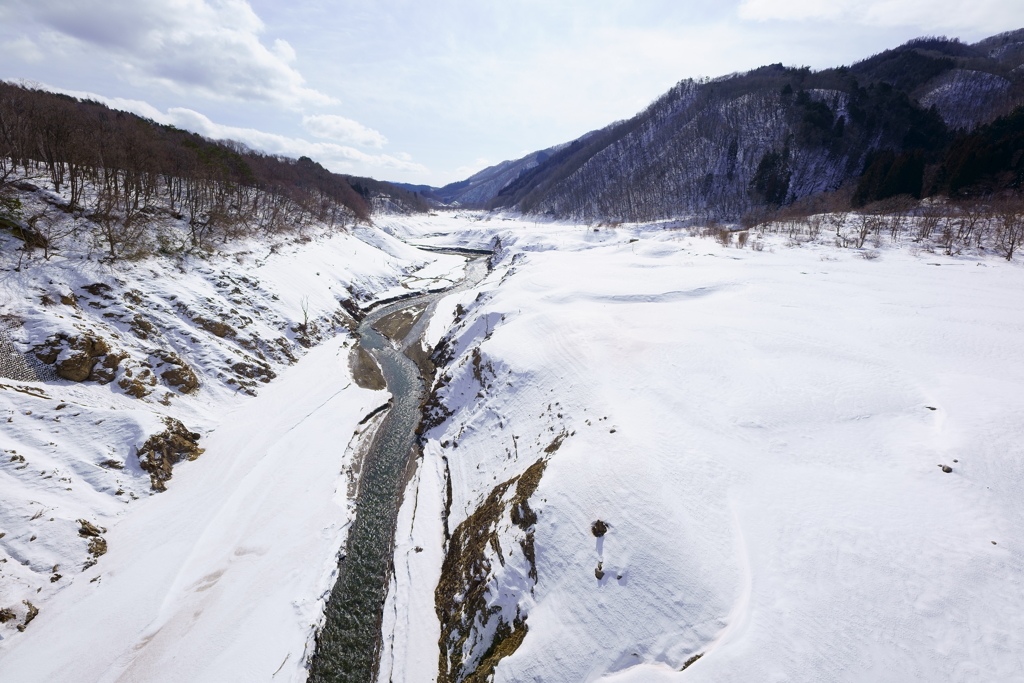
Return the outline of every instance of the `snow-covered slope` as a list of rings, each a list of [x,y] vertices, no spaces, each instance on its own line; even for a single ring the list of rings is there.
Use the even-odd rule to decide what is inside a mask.
[[[215,255],[105,263],[71,247],[45,262],[39,256],[18,266],[13,237],[3,245],[0,293],[5,332],[20,362],[0,382],[0,597],[0,679],[14,681],[213,681],[305,678],[304,658],[352,513],[349,501],[353,435],[374,427],[358,423],[388,395],[354,385],[349,365],[353,308],[420,289],[442,286],[460,276],[464,259],[416,250],[372,226],[357,226],[350,231],[309,233],[269,242],[234,242]],[[81,369],[83,382],[60,378]],[[27,381],[26,371],[47,381]]]
[[[477,172],[464,181],[465,185],[452,193],[451,201],[456,201],[461,204],[470,205],[483,205],[494,197],[507,185],[525,172],[535,167],[566,145],[561,144],[550,148],[529,154],[519,159],[513,160],[506,160]]]
[[[405,189],[418,192],[440,204],[456,206],[482,206],[492,199],[508,184],[524,173],[534,168],[567,144],[560,144],[549,148],[535,152],[514,160],[506,160],[478,171],[464,180],[438,188],[429,186],[391,183]]]
[[[381,681],[574,681],[1024,681],[1024,504],[1021,412],[1024,408],[1022,264],[984,256],[946,258],[912,245],[871,253],[765,237],[760,251],[731,249],[663,226],[604,229],[449,219],[448,235],[440,221],[419,229],[434,242],[485,243],[497,234],[504,245],[500,264],[481,288],[439,306],[435,331],[451,324],[425,429],[424,457],[405,497],[396,541],[395,576],[385,614]]]
[[[1008,112],[1015,103],[1010,96],[1011,82],[999,76],[983,72],[960,69],[954,69],[936,78],[928,87],[928,91],[919,100],[922,106],[927,107],[936,106],[947,125],[952,129],[972,130],[977,125],[991,121],[998,115]]]
[[[415,243],[499,248],[494,269],[478,289],[442,298],[425,334],[439,364],[423,427],[423,455],[404,495],[396,539],[394,573],[383,619],[381,681],[810,681],[1024,681],[1022,443],[1024,305],[1022,263],[980,253],[947,258],[921,242],[869,250],[843,249],[797,237],[751,236],[746,249],[728,248],[665,223],[611,228],[522,221],[496,215],[387,218],[387,231]],[[311,635],[349,522],[348,483],[362,418],[387,397],[351,384],[344,324],[328,332],[326,320],[337,311],[336,282],[377,299],[454,277],[459,260],[422,253],[375,229],[210,261],[208,273],[144,262],[108,274],[111,291],[142,291],[159,337],[195,369],[201,388],[191,395],[163,385],[140,400],[113,383],[1,382],[10,421],[0,437],[27,462],[3,463],[3,603],[17,612],[1,631],[0,670],[4,681],[302,681]],[[233,340],[155,307],[167,294],[231,313],[212,277],[256,280],[248,307],[284,324],[286,340],[298,339],[303,303],[323,332],[310,346],[291,344],[296,362],[266,360],[280,377],[238,396],[216,361]],[[47,286],[58,299],[96,278],[82,264],[54,263],[18,273],[7,305],[32,326],[63,325],[61,314],[131,351],[140,365],[149,340],[130,340],[121,305],[97,295],[73,304],[36,305]],[[171,416],[200,433],[201,457],[176,466],[166,492],[149,496],[150,476],[136,465],[131,450],[164,425]],[[96,565],[80,570],[96,537],[106,546]],[[200,341],[176,347],[186,324]],[[41,610],[20,634],[29,610],[23,599]],[[123,470],[96,467],[101,458],[125,464]],[[15,337],[22,351],[37,337]],[[49,399],[21,392],[41,387]]]

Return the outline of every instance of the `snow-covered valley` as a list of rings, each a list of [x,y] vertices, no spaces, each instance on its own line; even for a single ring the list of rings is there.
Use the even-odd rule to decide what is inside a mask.
[[[605,228],[490,222],[473,223],[431,240],[486,244],[491,234],[502,236],[501,263],[479,292],[460,296],[461,311],[442,345],[449,360],[425,434],[424,457],[401,511],[380,681],[559,681],[747,680],[954,681],[1024,680],[1022,444],[1024,299],[1021,263],[991,257],[947,258],[910,244],[875,253],[769,238],[761,250],[727,248],[662,226]]]
[[[0,380],[5,426],[0,436],[0,604],[10,615],[0,627],[0,667],[4,680],[256,680],[277,670],[277,680],[306,679],[304,666],[354,511],[350,497],[360,435],[378,424],[364,417],[387,402],[387,391],[360,388],[353,376],[354,309],[417,291],[448,286],[462,275],[464,258],[418,251],[371,227],[283,240],[234,243],[221,255],[178,261],[162,258],[108,265],[75,253],[4,273],[4,312],[24,369],[49,377],[49,382]],[[175,454],[173,439],[158,439],[155,459],[140,459],[144,443],[169,430],[168,419],[186,426],[203,451]],[[81,338],[105,352],[83,360],[93,367],[81,384],[55,375],[65,357],[73,360]],[[56,337],[70,341],[52,365],[44,365],[34,352]],[[172,368],[187,368],[193,381],[185,387],[167,380],[165,358],[177,359]]]
[[[437,216],[377,218],[377,228],[286,245],[270,255],[253,245],[184,272],[156,258],[112,273],[81,259],[7,273],[5,311],[26,322],[10,336],[23,352],[60,332],[64,314],[143,364],[163,344],[194,369],[200,388],[190,395],[157,380],[140,399],[119,384],[129,359],[110,383],[3,380],[3,450],[26,459],[1,463],[0,605],[17,616],[0,628],[0,673],[15,681],[302,681],[350,520],[360,444],[380,422],[363,419],[389,397],[353,382],[351,327],[338,301],[362,290],[361,305],[460,278],[464,260],[403,244],[488,248],[499,239],[491,273],[476,288],[440,299],[424,333],[438,369],[421,428],[422,453],[401,501],[391,583],[383,615],[379,681],[1015,681],[1024,680],[1024,490],[1024,354],[1024,270],[1018,260],[980,254],[947,257],[913,244],[863,251],[770,235],[737,250],[667,223],[604,227],[452,213]],[[264,355],[276,378],[250,385],[223,369],[247,334],[221,338],[195,318],[241,326],[239,314],[252,318],[260,340],[284,336],[295,361]],[[172,416],[200,434],[201,456],[176,466],[164,492],[151,495],[151,473],[141,468],[135,451]],[[136,311],[82,290],[95,282],[146,296]],[[212,283],[226,276],[257,281],[244,309]],[[152,318],[160,344],[130,335],[135,314]],[[313,320],[322,333],[306,347],[296,340]],[[79,518],[106,532],[83,537]],[[184,300],[191,317],[168,303],[168,293]],[[102,557],[87,552],[96,537],[105,539]],[[56,304],[74,292],[85,304]],[[40,610],[26,626],[27,602]]]

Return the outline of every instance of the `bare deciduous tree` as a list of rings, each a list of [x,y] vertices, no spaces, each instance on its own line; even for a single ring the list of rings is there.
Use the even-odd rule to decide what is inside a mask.
[[[419,195],[369,179],[351,179],[362,184],[358,193],[347,177],[331,173],[308,158],[290,159],[256,152],[239,143],[211,140],[94,103],[0,81],[0,191],[15,182],[34,178],[71,200],[63,207],[71,214],[87,217],[78,226],[100,243],[111,259],[137,250],[158,213],[188,223],[192,248],[208,249],[214,240],[255,233],[272,234],[284,230],[303,230],[312,225],[340,228],[369,216],[370,187],[382,188],[424,210],[427,205]],[[34,221],[41,232],[65,229],[66,222],[39,216]]]
[[[1002,200],[995,206],[995,215],[997,223],[995,240],[997,248],[1005,257],[1008,261],[1012,259],[1015,252],[1024,240],[1024,204],[1019,198]]]

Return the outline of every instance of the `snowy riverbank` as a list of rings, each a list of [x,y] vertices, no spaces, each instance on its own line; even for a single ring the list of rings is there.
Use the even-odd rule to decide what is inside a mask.
[[[438,395],[446,419],[426,433],[425,453],[400,518],[381,681],[435,681],[439,639],[452,668],[438,680],[454,680],[496,665],[494,681],[748,681],[752,680],[953,681],[1024,680],[1022,426],[1024,406],[1024,268],[997,256],[945,257],[913,244],[872,253],[766,235],[759,251],[737,249],[656,226],[601,227],[478,220],[469,215],[406,228],[409,240],[474,245],[501,236],[503,263],[464,307],[447,342],[451,358]],[[516,497],[529,466],[547,463],[528,505],[537,518],[533,525]],[[608,534],[596,539],[590,527],[598,518],[608,523]]]
[[[403,499],[396,536],[394,577],[385,610],[380,681],[448,681],[493,671],[495,681],[958,681],[1024,680],[1022,411],[1024,407],[1024,268],[995,255],[943,256],[918,243],[860,251],[768,234],[737,250],[670,225],[576,226],[467,214],[380,219],[380,227],[412,243],[484,247],[501,238],[496,267],[477,289],[441,298],[425,335],[442,362],[424,426],[424,452]],[[177,467],[165,493],[124,504],[113,497],[113,479],[79,501],[37,474],[44,456],[98,461],[108,433],[63,430],[19,391],[0,391],[14,417],[4,448],[26,449],[32,470],[4,464],[3,485],[26,501],[3,511],[20,526],[0,543],[11,558],[48,517],[28,517],[59,500],[64,546],[85,552],[74,519],[89,510],[110,546],[96,566],[50,585],[42,558],[29,576],[44,584],[46,602],[24,633],[3,632],[0,670],[18,681],[302,681],[303,662],[348,521],[348,446],[361,418],[387,396],[350,385],[345,332],[325,339],[248,399],[218,386],[216,372],[201,376],[203,391],[171,401],[178,417],[204,432],[201,458]],[[108,385],[53,383],[43,387],[90,421],[115,420],[127,449],[167,411],[159,401],[130,399]],[[259,275],[260,282],[292,282],[288,326],[300,319],[302,296],[336,305],[333,294],[306,291],[331,250],[311,244]],[[395,258],[392,285],[375,290],[381,299],[418,265],[408,251]],[[147,476],[129,467],[111,475],[145,491]]]
[[[354,343],[344,302],[353,298],[360,305],[419,289],[442,287],[461,276],[464,259],[418,251],[373,228],[360,227],[352,233],[336,233],[274,245],[256,242],[232,245],[231,252],[185,263],[156,258],[110,266],[75,255],[4,272],[4,313],[20,323],[11,334],[24,352],[59,333],[95,338],[120,357],[108,381],[1,382],[0,403],[7,421],[0,440],[4,455],[0,470],[0,605],[16,615],[0,628],[0,669],[5,679],[24,681],[172,680],[177,681],[272,680],[305,680],[305,659],[353,512],[350,501],[354,434],[375,426],[358,422],[389,398],[387,392],[360,389],[352,380],[348,353]],[[150,435],[165,428],[164,419],[175,418],[199,434],[199,459],[176,465],[163,493],[152,493],[150,473],[142,469],[135,452]],[[198,386],[187,392],[165,382],[154,359],[172,354],[194,373]],[[80,518],[101,532],[103,554],[89,554],[93,537],[82,537]],[[138,397],[130,392],[145,367],[153,368]],[[264,371],[247,377],[245,362]],[[29,605],[39,612],[28,624]],[[230,325],[229,334],[209,321]]]

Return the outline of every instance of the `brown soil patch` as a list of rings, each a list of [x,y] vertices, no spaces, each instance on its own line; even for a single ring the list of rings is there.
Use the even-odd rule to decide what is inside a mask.
[[[43,345],[33,350],[37,358],[48,364],[55,364],[56,373],[62,378],[78,382],[88,379],[99,358],[107,353],[109,349],[105,341],[90,335],[71,336],[66,334],[58,334],[51,338]],[[64,350],[69,350],[67,357],[58,362],[58,358]]]
[[[704,653],[698,653],[687,660],[680,670],[681,672],[693,664],[702,657]]]
[[[102,362],[95,365],[89,377],[90,380],[102,384],[106,384],[114,380],[121,362],[129,357],[127,353],[117,352],[111,351],[104,357]]]
[[[106,528],[98,527],[83,519],[79,519],[80,528],[78,532],[80,536],[87,537],[99,537],[101,534],[106,532]]]
[[[383,317],[373,327],[382,334],[395,341],[401,342],[424,313],[425,308],[419,307],[409,307],[411,308],[402,309]]]
[[[350,355],[350,368],[355,382],[360,388],[375,390],[382,390],[386,388],[386,384],[380,368],[371,355],[363,347],[356,345]]]
[[[405,355],[411,359],[417,366],[424,381],[426,386],[432,386],[436,369],[436,367],[431,358],[430,352],[424,345],[422,340],[418,340],[405,350]]]
[[[17,626],[18,632],[23,632],[27,626],[39,613],[39,609],[36,607],[28,600],[23,600],[23,604],[27,606],[26,615],[23,623]]]
[[[130,324],[131,330],[138,338],[146,340],[152,336],[156,336],[158,332],[154,324],[141,315],[136,314]]]
[[[161,378],[170,386],[178,389],[181,393],[186,394],[192,393],[198,389],[199,385],[198,379],[193,371],[186,366],[181,367],[175,367],[161,374]]]
[[[198,326],[220,338],[230,337],[233,338],[237,335],[236,329],[225,323],[220,321],[211,320],[201,317],[195,317],[193,320]]]

